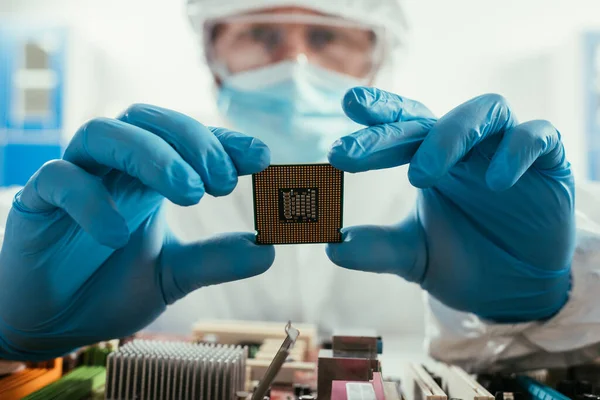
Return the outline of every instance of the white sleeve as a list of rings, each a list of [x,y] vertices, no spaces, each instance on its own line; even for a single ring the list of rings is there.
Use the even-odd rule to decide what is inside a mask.
[[[558,314],[549,321],[518,324],[495,324],[484,321],[472,314],[457,311],[447,307],[432,297],[425,294],[427,307],[426,320],[426,346],[430,355],[438,360],[459,365],[472,372],[481,371],[519,370],[570,366],[599,358],[600,354],[600,300],[600,186],[586,185],[577,187],[577,247],[572,264],[573,284],[568,302]]]

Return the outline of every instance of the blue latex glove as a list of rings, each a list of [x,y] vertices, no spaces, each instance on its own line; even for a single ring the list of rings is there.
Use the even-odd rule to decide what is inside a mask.
[[[558,132],[549,122],[533,121],[520,124],[504,99],[497,95],[485,95],[464,103],[437,121],[426,107],[417,102],[375,89],[357,88],[350,91],[343,100],[346,113],[354,120],[370,127],[343,138],[333,146],[329,156],[332,164],[345,171],[358,172],[410,164],[408,175],[410,182],[420,189],[415,212],[398,225],[353,227],[345,230],[343,244],[328,246],[327,252],[333,262],[346,268],[399,275],[409,281],[418,283],[433,296],[450,307],[496,322],[518,322],[545,319],[558,312],[567,300],[570,287],[570,265],[575,246],[574,179]]]
[[[275,258],[273,247],[255,245],[253,233],[228,234],[190,245],[182,245],[170,233],[162,211],[164,198],[183,206],[196,205],[205,194],[222,196],[232,192],[239,176],[259,172],[270,164],[270,152],[263,143],[253,138],[222,129],[208,128],[181,114],[151,106],[135,105],[116,120],[95,119],[79,130],[66,150],[64,159],[48,163],[39,170],[16,197],[8,219],[5,238],[0,256],[0,358],[37,360],[58,356],[82,345],[132,334],[149,324],[163,312],[167,306],[200,287],[257,275],[269,268]]]

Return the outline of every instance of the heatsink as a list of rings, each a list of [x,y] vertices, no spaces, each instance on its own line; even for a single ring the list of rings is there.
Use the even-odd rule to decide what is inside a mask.
[[[247,348],[236,346],[201,344],[182,342],[166,342],[143,340],[136,340],[123,346],[109,356],[107,366],[106,400],[142,399],[187,400],[203,399],[220,400],[235,400],[237,392],[245,389]]]

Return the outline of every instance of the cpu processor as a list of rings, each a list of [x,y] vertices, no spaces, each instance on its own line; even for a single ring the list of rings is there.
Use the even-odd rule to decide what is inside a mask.
[[[342,241],[341,230],[342,226],[343,192],[343,172],[328,164],[308,164],[304,165],[272,165],[262,172],[253,175],[253,182],[256,240],[258,244],[337,243]]]

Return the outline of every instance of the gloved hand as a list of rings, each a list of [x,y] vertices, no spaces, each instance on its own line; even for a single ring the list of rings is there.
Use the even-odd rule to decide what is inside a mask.
[[[416,208],[413,214],[396,226],[364,226],[345,229],[343,244],[329,246],[326,251],[333,262],[350,269],[397,274],[409,281],[418,283],[434,297],[454,309],[473,313],[484,319],[504,323],[512,323],[546,319],[558,312],[567,301],[570,287],[570,265],[575,246],[574,180],[559,133],[548,121],[532,121],[519,124],[504,98],[497,95],[484,95],[464,103],[437,121],[429,110],[420,103],[375,89],[357,88],[348,92],[343,103],[348,116],[357,122],[369,126],[336,142],[329,153],[330,163],[350,173],[410,164],[408,175],[410,182],[420,189]]]
[[[67,148],[63,159],[45,164],[16,196],[7,223],[5,238],[0,256],[0,358],[36,360],[58,356],[82,345],[132,334],[152,322],[169,305],[200,287],[257,275],[269,268],[275,258],[273,247],[255,245],[253,233],[228,234],[190,245],[183,245],[170,233],[162,211],[164,198],[183,206],[196,205],[205,194],[224,196],[233,191],[239,176],[259,172],[270,164],[270,152],[262,142],[248,136],[218,128],[207,128],[187,116],[153,106],[135,105],[116,120],[96,119],[81,127]]]

